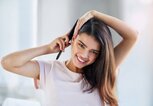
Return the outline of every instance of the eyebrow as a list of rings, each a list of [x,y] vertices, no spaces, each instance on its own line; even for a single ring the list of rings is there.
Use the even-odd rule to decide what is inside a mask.
[[[85,46],[87,49],[87,45],[85,45],[80,39],[79,42]],[[101,51],[93,49],[91,49],[95,52],[99,52],[98,53]]]
[[[80,40],[78,41],[81,43],[86,47],[88,47]]]

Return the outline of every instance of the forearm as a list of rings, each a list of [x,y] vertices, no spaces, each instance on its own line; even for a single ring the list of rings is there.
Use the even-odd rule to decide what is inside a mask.
[[[4,57],[3,57],[2,61],[1,61],[3,65],[9,65],[11,67],[17,67],[21,66],[25,64],[32,59],[36,57],[41,55],[48,54],[48,49],[50,48],[46,45],[38,47],[25,50],[17,52],[12,53]]]
[[[97,11],[92,11],[93,16],[96,17],[101,20],[113,29],[118,33],[119,33],[121,37],[125,40],[129,40],[128,39],[132,40],[136,40],[137,37],[137,33],[134,29],[129,26],[124,22],[114,17],[101,13]]]

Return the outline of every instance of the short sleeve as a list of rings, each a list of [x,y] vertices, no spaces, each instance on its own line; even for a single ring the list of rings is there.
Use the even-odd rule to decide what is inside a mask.
[[[45,86],[46,88],[46,81],[48,78],[46,77],[49,77],[52,67],[53,62],[51,61],[43,61],[37,60],[38,64],[39,64],[40,72],[40,77],[39,75],[40,79],[40,89],[44,89]]]

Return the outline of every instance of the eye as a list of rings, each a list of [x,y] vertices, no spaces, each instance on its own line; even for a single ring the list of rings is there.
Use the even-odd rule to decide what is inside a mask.
[[[93,50],[90,52],[94,54],[94,55],[98,55],[99,53],[97,51]]]
[[[78,43],[79,47],[84,49],[85,48],[83,44],[79,43],[79,45]]]

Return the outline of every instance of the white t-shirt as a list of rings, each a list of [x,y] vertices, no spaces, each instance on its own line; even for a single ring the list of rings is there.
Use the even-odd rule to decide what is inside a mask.
[[[38,61],[40,68],[40,88],[43,89],[44,93],[44,101],[43,106],[102,106],[100,97],[97,90],[95,90],[91,93],[87,92],[83,92],[81,83],[83,82],[82,76],[81,74],[70,71],[65,65],[65,62],[53,61],[45,62],[47,61]]]

